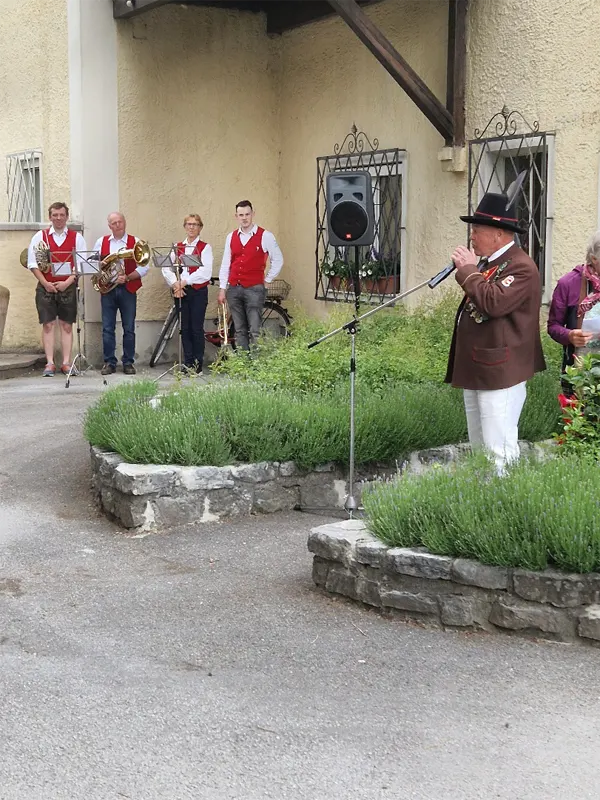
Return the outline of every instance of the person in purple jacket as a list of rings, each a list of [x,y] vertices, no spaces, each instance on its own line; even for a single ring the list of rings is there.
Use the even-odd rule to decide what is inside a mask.
[[[578,265],[558,281],[552,297],[547,326],[548,335],[564,347],[562,371],[573,364],[575,355],[598,343],[593,349],[600,352],[600,303],[600,230],[592,236],[588,246],[585,263]],[[568,384],[563,381],[563,387],[568,394],[572,393]]]

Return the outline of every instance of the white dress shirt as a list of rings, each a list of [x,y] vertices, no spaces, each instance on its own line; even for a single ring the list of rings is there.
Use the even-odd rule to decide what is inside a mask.
[[[264,252],[268,254],[270,261],[269,269],[264,280],[268,283],[275,279],[282,269],[284,261],[282,253],[280,248],[276,241],[275,236],[270,232],[265,230],[262,237],[261,245]],[[227,235],[219,276],[219,284],[221,289],[226,289],[228,281],[231,262],[231,243],[232,233]],[[239,228],[240,240],[244,247],[250,239],[258,230],[256,223],[251,230],[246,233]]]
[[[109,255],[123,249],[127,249],[127,244],[128,234],[124,233],[122,238],[116,239],[113,234],[110,234],[109,239]],[[136,265],[136,271],[141,279],[148,272],[149,266]],[[96,242],[93,249],[99,253],[100,253],[103,239],[105,237],[100,237]],[[134,237],[136,243],[140,240],[136,237]]]
[[[180,278],[183,284],[188,285],[201,284],[209,282],[212,276],[213,262],[213,254],[211,245],[206,243],[199,258],[193,253],[200,239],[199,235],[190,243],[185,239],[185,249],[184,254],[198,259],[201,265],[194,272],[190,274],[189,267],[181,267]],[[175,270],[167,267],[162,269],[163,276],[170,287],[177,281]],[[177,246],[175,245],[171,254],[171,260],[174,265],[176,262]]]
[[[43,231],[39,230],[32,238],[28,248],[28,268],[31,270],[39,268],[35,256],[35,248],[43,239]],[[53,236],[54,240],[59,247],[63,244],[67,236],[68,230],[67,226],[60,232],[55,231],[54,227],[50,226],[48,230],[49,234]],[[85,253],[87,247],[84,239],[81,233],[77,232],[75,249],[80,253]],[[77,262],[80,266],[85,256],[85,254],[83,257],[77,256]],[[65,262],[68,260],[65,252]],[[65,279],[69,276],[65,275]]]

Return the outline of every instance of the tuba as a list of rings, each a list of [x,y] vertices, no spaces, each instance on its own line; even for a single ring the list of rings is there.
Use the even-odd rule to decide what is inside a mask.
[[[91,281],[94,289],[102,294],[107,294],[115,288],[117,278],[124,273],[124,267],[122,261],[125,259],[133,258],[137,265],[145,266],[150,261],[150,248],[147,242],[143,241],[137,241],[132,249],[128,249],[124,248],[114,253],[110,254],[100,262],[98,273],[92,276]]]
[[[226,348],[229,344],[229,310],[226,300],[224,303],[217,306],[217,334],[221,341],[221,346]]]
[[[38,270],[44,274],[49,273],[51,266],[51,258],[50,249],[47,243],[42,239],[34,248],[34,253]],[[28,247],[22,250],[19,260],[22,266],[26,268],[28,267]]]

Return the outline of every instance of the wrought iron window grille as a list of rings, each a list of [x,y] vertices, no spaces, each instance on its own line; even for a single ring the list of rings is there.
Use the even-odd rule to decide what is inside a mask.
[[[7,155],[6,162],[8,213],[8,221],[18,223],[36,222],[41,221],[43,205],[42,184],[42,150],[32,149]]]
[[[473,213],[483,195],[487,192],[504,192],[520,172],[525,171],[526,176],[516,200],[517,217],[521,225],[527,229],[526,234],[516,235],[520,245],[536,262],[545,289],[550,273],[550,253],[552,214],[550,206],[551,197],[548,190],[553,152],[553,134],[539,130],[539,121],[530,124],[521,112],[505,108],[493,115],[482,130],[475,129],[474,138],[469,141],[469,214]]]
[[[350,170],[366,170],[372,175],[375,216],[375,240],[372,246],[358,248],[359,276],[362,301],[380,303],[400,290],[405,236],[404,191],[406,151],[397,148],[379,149],[379,141],[375,138],[371,141],[368,136],[354,125],[341,144],[335,143],[332,155],[317,158],[316,294],[314,298],[328,301],[354,302],[352,271],[355,267],[355,247],[335,248],[329,244],[326,211],[326,176],[332,172]]]

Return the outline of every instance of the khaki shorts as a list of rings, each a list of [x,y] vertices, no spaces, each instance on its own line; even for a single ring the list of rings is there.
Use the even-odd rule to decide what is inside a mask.
[[[74,284],[69,287],[63,292],[50,293],[46,291],[39,282],[36,290],[35,297],[36,307],[40,324],[44,324],[52,322],[57,318],[62,321],[72,324],[76,321],[77,313],[77,302],[76,287]]]

